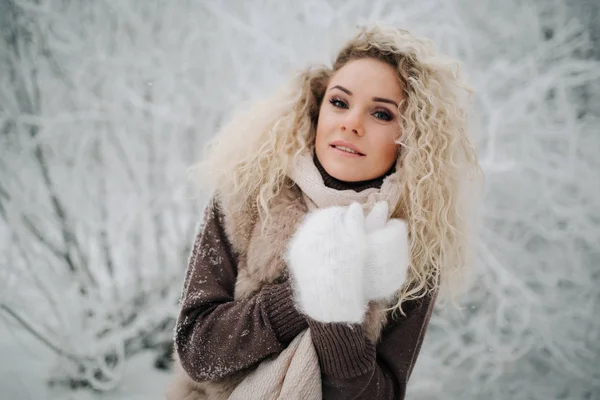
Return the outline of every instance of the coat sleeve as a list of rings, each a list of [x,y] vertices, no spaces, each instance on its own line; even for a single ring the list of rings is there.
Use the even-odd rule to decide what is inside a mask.
[[[270,355],[280,353],[295,336],[307,327],[306,319],[295,309],[289,282],[267,285],[257,294],[251,298],[239,301],[234,300],[234,291],[237,272],[236,259],[224,229],[223,220],[217,201],[213,198],[205,212],[203,227],[196,238],[189,262],[180,303],[180,311],[174,334],[175,347],[182,366],[193,380],[202,381],[224,378],[258,363]]]
[[[396,320],[391,319],[383,329],[380,341],[376,346],[366,338],[360,325],[322,323],[311,320],[309,322],[314,345],[318,355],[322,373],[323,399],[350,400],[367,399],[371,400],[388,399],[404,399],[408,381],[420,350],[435,302],[435,295],[408,302],[405,311],[407,315]]]

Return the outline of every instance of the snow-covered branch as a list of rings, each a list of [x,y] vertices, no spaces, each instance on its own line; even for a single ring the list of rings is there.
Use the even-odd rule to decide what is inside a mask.
[[[200,147],[235,108],[270,91],[290,76],[290,72],[314,63],[329,63],[336,49],[362,22],[384,21],[432,39],[440,50],[463,61],[463,71],[476,91],[470,120],[486,177],[483,229],[477,234],[477,276],[460,313],[437,310],[410,383],[409,395],[421,399],[590,398],[600,390],[600,299],[599,250],[600,236],[600,136],[600,61],[575,10],[560,0],[452,0],[303,1],[298,3],[253,1],[142,2],[134,1],[55,2],[48,0],[9,0],[0,3],[0,305],[2,315],[60,354],[64,371],[51,379],[82,382],[102,390],[118,384],[126,357],[144,348],[169,341],[183,275],[201,206],[186,185],[186,168],[200,157]]]

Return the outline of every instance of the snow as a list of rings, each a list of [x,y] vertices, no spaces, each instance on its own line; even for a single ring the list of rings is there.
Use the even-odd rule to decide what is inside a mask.
[[[123,373],[120,384],[115,390],[104,392],[99,392],[83,389],[72,391],[60,386],[49,387],[47,382],[50,376],[52,366],[56,364],[56,356],[44,346],[27,334],[19,331],[19,328],[11,328],[0,324],[0,353],[2,357],[0,364],[0,400],[24,400],[28,399],[37,400],[135,400],[162,399],[169,379],[169,373],[153,368],[155,353],[151,352],[140,353],[129,359]]]

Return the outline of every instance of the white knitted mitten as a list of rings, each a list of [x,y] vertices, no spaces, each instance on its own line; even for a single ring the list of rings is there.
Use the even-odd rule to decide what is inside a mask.
[[[364,296],[364,268],[367,252],[367,244],[364,214],[360,205],[356,203],[348,207],[334,207],[317,210],[309,214],[293,236],[289,245],[286,260],[289,267],[298,308],[313,319],[322,322],[338,322],[361,323],[366,311],[367,301]]]
[[[365,222],[368,246],[365,268],[365,281],[364,290],[367,300],[374,300],[391,299],[402,286],[406,280],[407,270],[410,263],[410,248],[408,238],[408,228],[406,222],[400,219],[388,219],[388,202],[378,202],[367,216]]]

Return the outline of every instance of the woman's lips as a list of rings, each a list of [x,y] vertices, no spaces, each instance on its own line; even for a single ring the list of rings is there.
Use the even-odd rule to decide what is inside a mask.
[[[341,156],[349,157],[351,158],[355,158],[364,157],[364,155],[356,153],[351,153],[347,151],[341,150],[332,145],[329,147]]]
[[[350,142],[343,140],[336,140],[332,142],[329,145],[334,147],[341,148],[344,150],[349,149],[351,153],[352,151],[361,155],[365,155],[357,146]]]

